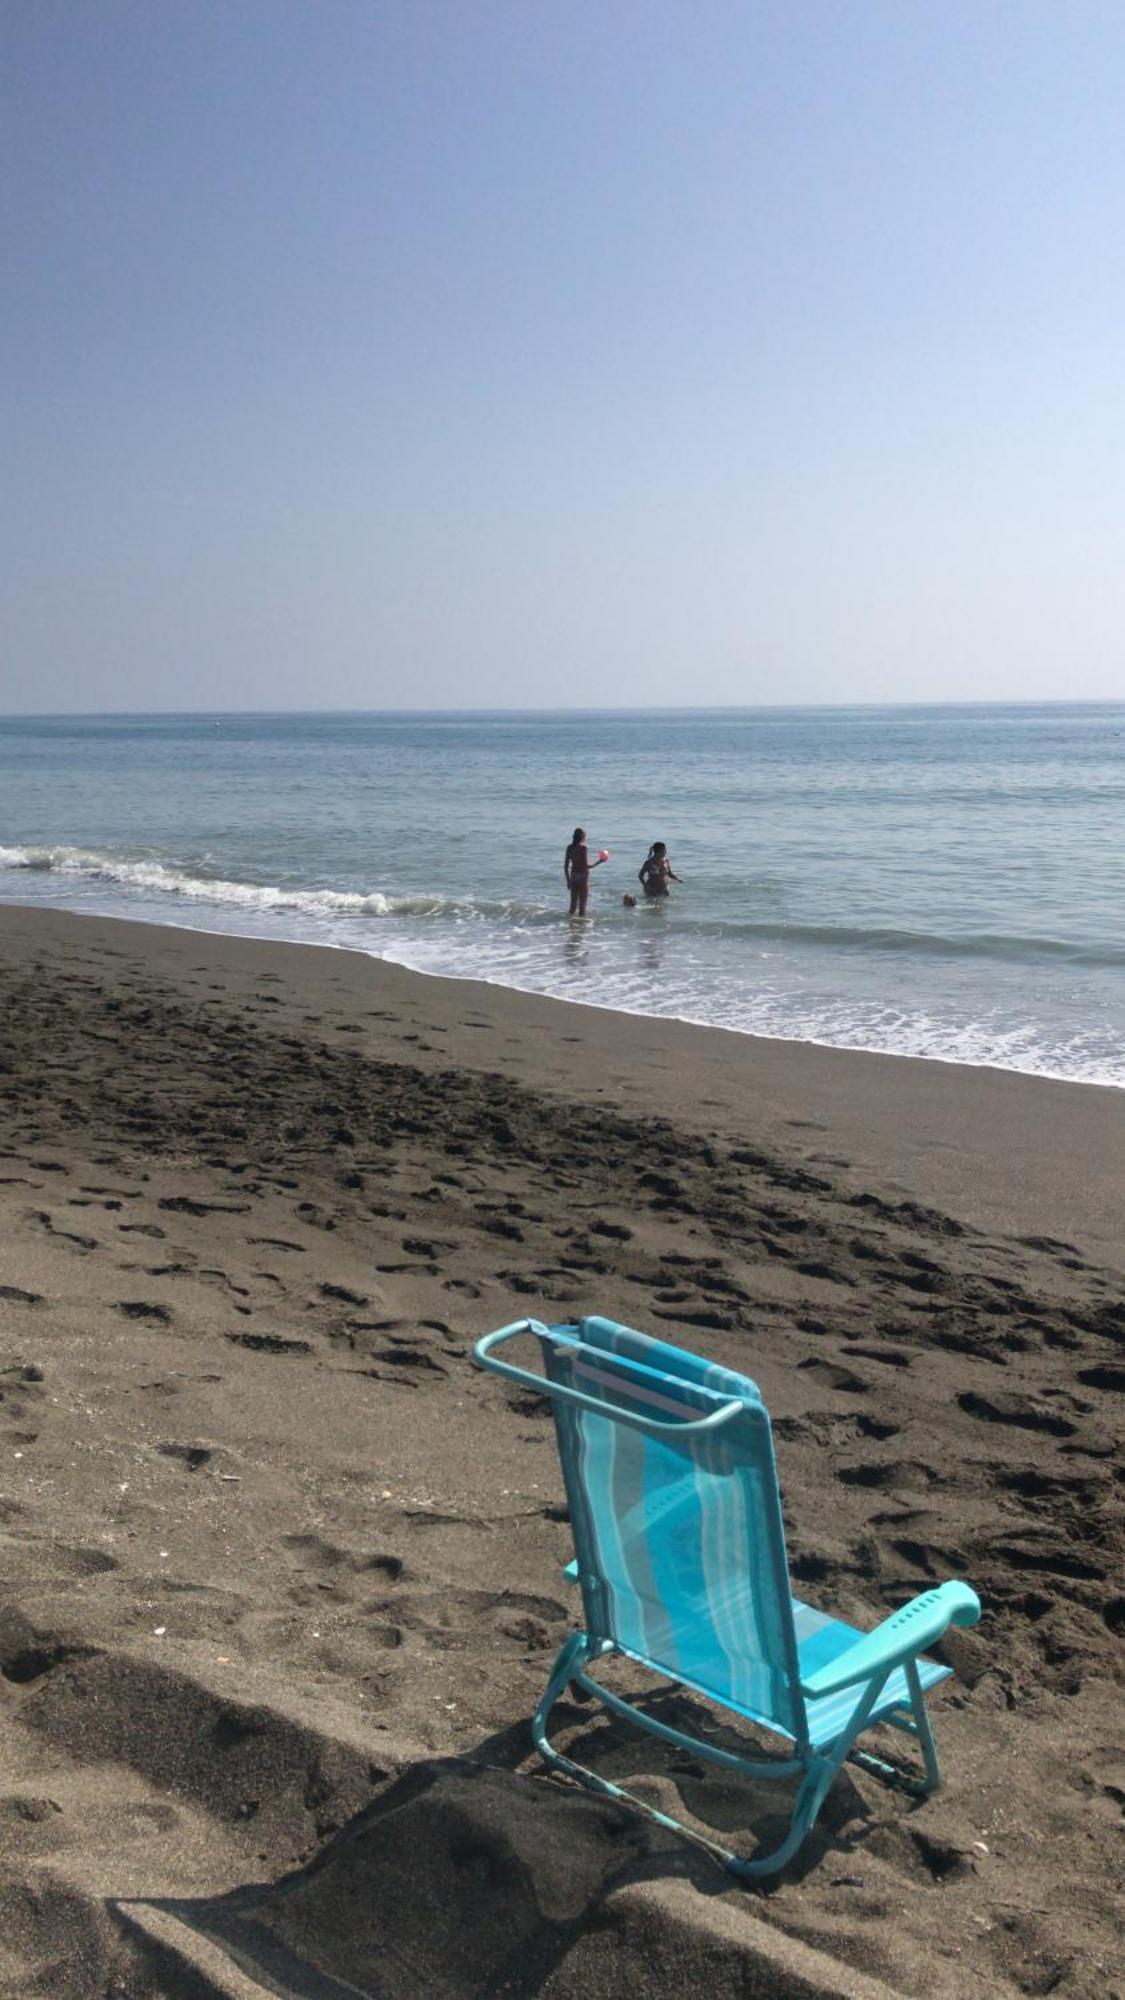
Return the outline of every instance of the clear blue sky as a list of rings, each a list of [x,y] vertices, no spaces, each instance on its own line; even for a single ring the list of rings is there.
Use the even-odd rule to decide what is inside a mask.
[[[0,13],[3,460],[0,709],[641,704],[1120,696],[1125,690],[1125,6],[1110,0],[243,0],[10,0]]]

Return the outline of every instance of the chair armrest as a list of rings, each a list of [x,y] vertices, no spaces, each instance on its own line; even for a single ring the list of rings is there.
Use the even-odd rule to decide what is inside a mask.
[[[950,1625],[971,1626],[979,1620],[981,1608],[975,1592],[964,1582],[952,1581],[919,1595],[829,1663],[801,1681],[802,1691],[807,1699],[817,1699],[854,1684],[885,1675],[941,1638]]]

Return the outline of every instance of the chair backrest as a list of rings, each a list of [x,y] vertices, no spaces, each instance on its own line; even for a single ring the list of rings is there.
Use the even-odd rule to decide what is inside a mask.
[[[587,1630],[657,1669],[805,1742],[806,1731],[770,1423],[756,1385],[746,1377],[610,1321],[591,1317],[571,1326],[539,1329],[545,1374],[565,1392],[553,1408],[574,1536]]]

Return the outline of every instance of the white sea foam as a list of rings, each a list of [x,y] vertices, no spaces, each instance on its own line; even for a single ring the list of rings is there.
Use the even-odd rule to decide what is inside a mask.
[[[233,905],[249,909],[303,911],[311,915],[386,916],[392,914],[426,914],[444,907],[438,897],[390,897],[378,891],[358,892],[326,888],[306,889],[228,880],[195,875],[154,860],[125,860],[105,853],[66,846],[0,847],[0,867],[77,876],[93,882],[115,883],[124,888],[204,902]]]
[[[1005,1023],[998,1018],[935,1019],[923,1010],[897,1009],[845,1000],[802,1001],[790,990],[741,990],[686,982],[654,990],[643,978],[601,969],[595,985],[575,967],[533,962],[504,943],[478,940],[468,964],[439,935],[424,940],[402,933],[384,954],[408,969],[435,976],[464,977],[638,1016],[676,1019],[691,1025],[721,1028],[767,1040],[799,1041],[825,1047],[927,1060],[976,1068],[998,1068],[1049,1079],[1125,1088],[1125,1062],[1118,1047],[1108,1048],[1106,1038],[1080,1032],[1059,1035],[1040,1025]]]

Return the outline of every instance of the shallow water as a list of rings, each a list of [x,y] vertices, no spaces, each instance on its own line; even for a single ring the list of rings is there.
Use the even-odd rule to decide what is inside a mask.
[[[1120,853],[1125,820],[1125,704],[543,715],[329,715],[0,719],[0,899],[358,948],[428,972],[483,979],[638,1013],[666,1014],[762,1034],[975,1063],[1102,1083],[1125,1084],[1125,952]],[[594,874],[588,922],[568,922],[561,856],[577,820],[613,858]],[[665,838],[682,882],[666,906],[622,907],[651,839]]]

